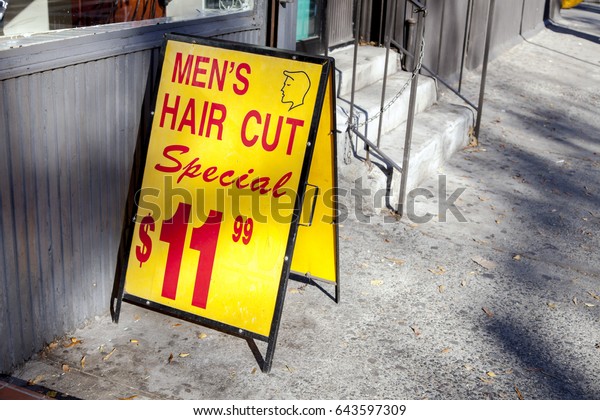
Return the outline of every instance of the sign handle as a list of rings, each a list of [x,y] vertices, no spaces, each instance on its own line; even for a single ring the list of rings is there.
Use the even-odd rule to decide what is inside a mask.
[[[311,208],[309,220],[307,224],[299,223],[299,226],[308,227],[312,226],[313,221],[315,212],[317,205],[317,201],[320,191],[319,187],[317,185],[309,184],[311,183],[306,183],[305,188],[305,195],[306,193],[306,187],[313,187],[315,188],[315,192],[312,199],[312,208]]]

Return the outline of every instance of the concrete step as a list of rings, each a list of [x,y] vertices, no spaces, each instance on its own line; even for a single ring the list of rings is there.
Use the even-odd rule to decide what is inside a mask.
[[[474,113],[470,108],[454,104],[438,103],[416,116],[414,125],[411,150],[408,171],[407,193],[422,185],[426,181],[432,179],[448,159],[456,152],[468,146],[471,132],[474,124]],[[389,188],[389,197],[386,201],[389,207],[397,210],[401,176],[399,172],[394,170],[390,184],[389,175],[381,168],[386,166],[377,157],[374,151],[369,158],[374,164],[367,164],[359,159],[355,159],[349,164],[338,159],[338,167],[341,175],[347,182],[356,183],[357,178],[361,178],[361,188],[365,188],[373,197],[364,200],[361,204],[362,210],[368,213],[376,213],[382,211],[384,207],[381,202],[382,192]],[[402,165],[406,127],[404,124],[381,137],[381,150],[396,162]],[[364,155],[362,142],[355,139],[360,155]],[[346,139],[342,134],[341,139]]]
[[[360,46],[358,50],[357,59],[355,89],[357,91],[382,79],[384,74],[385,64],[385,48],[370,46]],[[354,51],[354,46],[348,46],[331,52],[330,56],[334,58],[336,69],[339,70],[336,74],[339,95],[350,98],[352,83],[352,74]],[[388,74],[392,74],[396,72],[400,69],[400,57],[398,53],[390,51],[388,63]]]
[[[355,113],[359,118],[359,123],[363,122],[368,118],[359,110],[366,110],[369,119],[378,114],[381,106],[381,98],[382,82],[380,81],[363,88],[355,93],[355,103],[357,107]],[[410,82],[403,92],[383,114],[382,133],[387,133],[405,123],[407,119],[410,93]],[[437,99],[437,91],[434,79],[424,76],[419,76],[415,114],[421,112],[433,105]],[[399,71],[388,77],[384,106],[387,106],[411,78],[411,72]],[[367,135],[369,139],[376,140],[380,116],[379,116],[368,123]],[[338,104],[349,110],[349,104],[338,100]]]
[[[414,126],[408,172],[407,193],[420,186],[428,179],[434,176],[450,157],[456,152],[468,146],[471,132],[474,125],[474,113],[469,107],[452,104],[436,104],[427,111],[416,116]],[[406,130],[405,125],[382,137],[381,148],[386,154],[401,164],[404,151],[404,142]],[[400,175],[395,171],[392,183],[392,205],[397,206],[400,183]]]

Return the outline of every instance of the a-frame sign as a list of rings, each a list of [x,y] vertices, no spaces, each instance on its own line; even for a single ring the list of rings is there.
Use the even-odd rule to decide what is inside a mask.
[[[112,302],[113,316],[116,321],[123,300],[247,338],[268,342],[262,370],[268,372],[271,367],[287,284],[292,268],[300,278],[325,280],[336,285],[336,300],[339,295],[335,187],[335,103],[332,59],[209,39],[167,34],[161,53],[162,61],[154,97],[154,110],[143,170],[130,226],[125,226],[124,245],[127,255],[121,262]],[[317,166],[311,167],[314,155]]]

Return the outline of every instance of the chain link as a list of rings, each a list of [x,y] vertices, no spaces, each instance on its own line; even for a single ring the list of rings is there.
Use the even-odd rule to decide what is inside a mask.
[[[413,71],[410,78],[406,82],[395,96],[378,112],[374,115],[363,122],[358,124],[351,125],[348,127],[356,130],[364,126],[378,118],[392,106],[400,97],[411,83],[416,76],[419,72],[422,66],[424,54],[425,45],[425,41],[424,36],[421,41],[419,57],[419,60],[417,65]]]

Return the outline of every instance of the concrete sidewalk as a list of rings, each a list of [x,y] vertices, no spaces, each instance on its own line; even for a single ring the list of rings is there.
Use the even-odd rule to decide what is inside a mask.
[[[600,41],[594,42],[591,27],[600,28],[600,5],[588,4],[589,8],[568,10],[559,23],[524,41],[491,63],[480,144],[458,153],[415,197],[413,214],[397,222],[386,210],[369,216],[355,210],[356,192],[346,194],[342,203],[349,212],[340,229],[341,302],[338,306],[317,288],[290,281],[271,374],[262,374],[247,341],[124,303],[119,325],[113,324],[107,314],[70,333],[13,373],[15,377],[82,399],[591,399],[600,399],[600,141]],[[478,89],[476,73],[464,84],[474,98]],[[356,188],[353,179],[340,179],[342,189]]]

